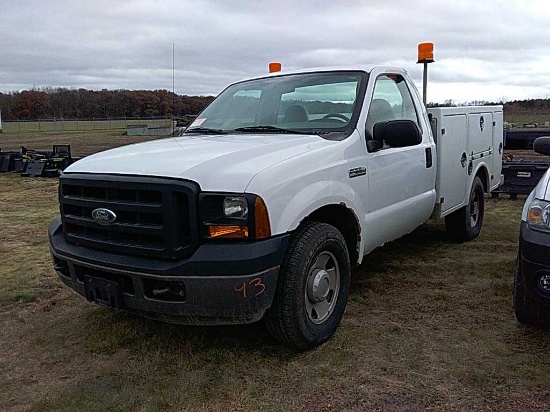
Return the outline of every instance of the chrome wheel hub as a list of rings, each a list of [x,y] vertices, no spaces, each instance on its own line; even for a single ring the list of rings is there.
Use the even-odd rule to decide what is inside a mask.
[[[328,272],[324,270],[318,270],[317,273],[309,277],[308,284],[308,297],[311,302],[317,303],[325,300],[330,290],[330,280]]]
[[[305,295],[305,304],[308,317],[313,323],[320,324],[324,322],[332,313],[336,305],[340,284],[340,273],[337,261],[333,254],[326,250],[318,255],[310,268],[307,281]]]

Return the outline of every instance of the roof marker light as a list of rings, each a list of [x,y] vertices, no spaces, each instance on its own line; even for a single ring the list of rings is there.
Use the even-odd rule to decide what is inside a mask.
[[[270,62],[269,65],[269,73],[280,72],[282,69],[282,64],[279,62]]]

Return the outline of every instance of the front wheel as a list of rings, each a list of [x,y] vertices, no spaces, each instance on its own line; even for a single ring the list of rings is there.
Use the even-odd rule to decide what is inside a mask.
[[[268,329],[273,336],[280,341],[303,350],[311,349],[328,340],[335,332],[343,315],[349,293],[351,269],[347,246],[341,233],[333,226],[322,223],[308,222],[299,228],[292,238],[282,264],[273,304],[266,314],[265,320]]]
[[[484,216],[484,192],[483,185],[480,178],[476,176],[472,183],[469,200],[467,205],[445,217],[445,224],[447,232],[454,240],[461,241],[469,241],[474,239],[480,234]]]
[[[521,323],[531,325],[542,325],[546,326],[550,324],[550,313],[547,309],[543,308],[526,293],[525,288],[524,280],[522,277],[520,269],[520,255],[518,254],[514,276],[514,283],[513,298],[514,310],[517,320]]]

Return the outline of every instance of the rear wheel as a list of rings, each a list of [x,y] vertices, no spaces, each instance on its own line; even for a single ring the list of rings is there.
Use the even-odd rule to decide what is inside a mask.
[[[456,211],[445,217],[446,230],[452,238],[458,241],[468,241],[472,240],[478,236],[481,230],[484,216],[484,192],[483,185],[480,178],[476,176],[473,181],[468,204],[464,207]]]
[[[336,228],[328,224],[308,222],[298,229],[290,243],[282,264],[273,305],[267,312],[265,319],[268,329],[275,338],[282,342],[300,349],[311,349],[328,340],[335,332],[343,315],[349,292],[351,270],[348,252],[344,238]]]

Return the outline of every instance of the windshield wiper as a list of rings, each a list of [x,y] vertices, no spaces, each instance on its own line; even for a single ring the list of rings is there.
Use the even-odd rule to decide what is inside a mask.
[[[227,134],[227,132],[223,130],[219,129],[208,128],[200,127],[193,127],[195,128],[188,129],[183,133],[185,134],[192,133],[213,134]]]
[[[254,126],[240,127],[233,130],[237,132],[252,133],[256,132],[263,133],[276,133],[299,134],[304,134],[304,132],[286,129],[268,125],[262,125],[258,126]]]

